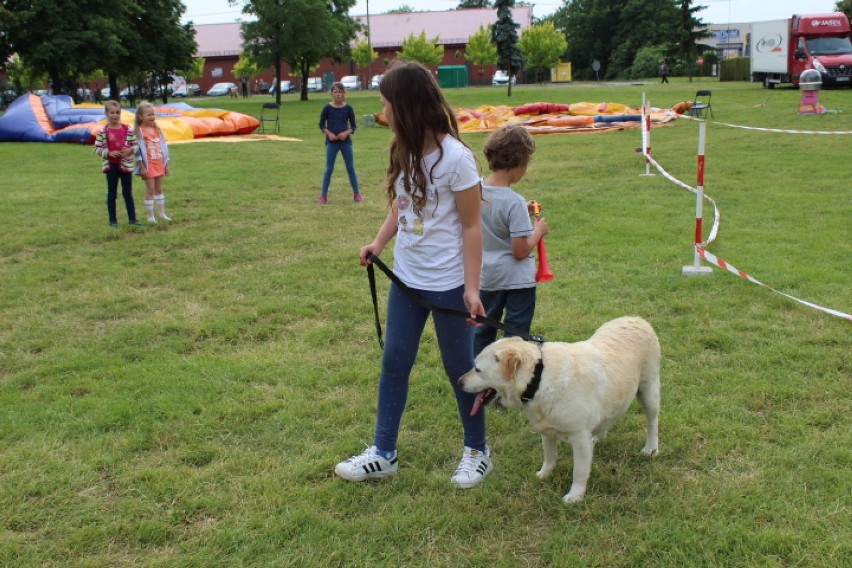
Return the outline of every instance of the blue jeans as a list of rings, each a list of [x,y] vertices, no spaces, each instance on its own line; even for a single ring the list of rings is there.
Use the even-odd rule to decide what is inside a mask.
[[[129,222],[136,221],[135,205],[132,194],[132,172],[121,172],[119,164],[115,163],[110,163],[110,169],[106,172],[107,190],[108,188],[106,201],[110,223],[117,223],[116,201],[117,197],[118,184],[120,179],[122,190],[122,195],[127,213]]]
[[[411,370],[415,361],[422,333],[430,312],[412,300],[393,283],[389,291],[385,343],[382,360],[382,368],[379,381],[378,408],[374,444],[381,451],[391,451],[396,449],[399,429],[407,398]],[[464,392],[457,384],[458,379],[473,368],[472,346],[474,329],[462,317],[432,312],[432,317],[445,371],[454,392],[464,432],[464,445],[482,451],[486,450],[484,407],[472,418],[470,414],[476,395]],[[462,287],[442,292],[415,290],[422,296],[436,305],[465,310]]]
[[[507,325],[525,333],[529,333],[535,309],[536,297],[536,287],[530,288],[492,291],[480,290],[480,297],[488,317],[502,322]],[[474,346],[474,355],[475,357],[488,345],[496,340],[497,332],[496,328],[486,326],[480,328],[476,328]],[[508,337],[513,334],[508,333],[504,334]],[[502,318],[505,310],[505,319]]]
[[[326,166],[322,184],[322,196],[327,196],[331,178],[334,169],[337,153],[340,152],[343,156],[349,179],[351,185],[354,193],[359,193],[358,179],[354,164],[354,159],[353,144],[348,140],[343,142],[333,141],[327,141],[326,150]]]

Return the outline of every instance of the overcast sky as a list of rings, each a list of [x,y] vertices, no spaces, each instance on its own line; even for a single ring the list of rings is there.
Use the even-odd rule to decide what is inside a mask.
[[[708,7],[698,14],[704,23],[718,24],[751,22],[786,18],[795,13],[824,13],[833,11],[837,0],[698,0],[694,4]],[[227,0],[182,0],[187,7],[183,21],[192,21],[197,24],[226,23],[235,21],[241,17],[240,5],[232,7]],[[406,5],[418,10],[449,10],[458,6],[459,0],[359,0],[350,14],[354,16],[367,14],[368,4],[370,14],[379,14]],[[542,17],[550,14],[564,4],[558,0],[544,0],[534,3],[533,16]]]

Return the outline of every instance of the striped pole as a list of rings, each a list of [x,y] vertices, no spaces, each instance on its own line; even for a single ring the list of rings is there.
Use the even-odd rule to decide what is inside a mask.
[[[682,270],[682,275],[704,275],[712,273],[712,268],[708,266],[701,266],[701,257],[699,251],[704,244],[702,236],[703,230],[703,210],[704,188],[705,160],[706,130],[706,122],[702,120],[699,124],[699,131],[697,165],[696,210],[694,245],[694,255],[693,264],[689,266],[684,266]]]
[[[642,141],[645,157],[645,172],[639,176],[646,177],[654,176],[655,174],[650,171],[651,162],[650,159],[651,148],[650,143],[651,130],[650,107],[650,101],[646,102],[644,93],[643,92],[642,109],[642,125],[641,130],[643,135],[642,137]]]

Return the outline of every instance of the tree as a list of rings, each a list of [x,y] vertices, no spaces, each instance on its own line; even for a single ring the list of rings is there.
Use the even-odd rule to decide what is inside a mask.
[[[246,55],[244,51],[241,51],[237,62],[232,69],[232,73],[234,77],[244,77],[251,78],[265,70],[265,66],[261,66],[250,57]],[[278,90],[278,86],[276,86],[276,90]]]
[[[566,51],[568,43],[564,36],[555,29],[553,23],[549,22],[540,25],[534,26],[524,31],[520,40],[519,45],[526,58],[526,68],[535,72],[539,81],[543,71],[547,73],[560,62]]]
[[[206,62],[206,58],[202,57],[194,58],[189,66],[181,69],[176,70],[176,73],[183,76],[187,82],[191,82],[203,76]]]
[[[491,41],[491,30],[489,25],[488,29],[481,25],[478,31],[469,37],[465,56],[474,66],[479,67],[480,80],[483,80],[485,66],[496,64],[499,58],[496,46]]]
[[[680,7],[679,10],[680,18],[679,39],[679,53],[686,62],[688,71],[689,81],[692,82],[692,71],[699,45],[698,44],[699,40],[709,37],[710,33],[702,22],[694,16],[695,13],[704,9],[703,6],[692,7],[693,0],[679,0]]]
[[[397,8],[389,10],[386,13],[390,14],[395,13],[411,13],[415,12],[414,8],[408,5],[404,4]]]
[[[404,61],[417,61],[427,67],[437,66],[443,59],[444,53],[444,48],[438,45],[439,35],[429,42],[426,37],[425,30],[418,36],[410,35],[402,42],[402,51],[397,52],[397,57]]]
[[[848,18],[852,19],[852,0],[838,0],[835,5],[835,11],[842,12],[846,14]]]
[[[91,0],[44,0],[40,2],[29,2],[22,0],[3,0],[3,39],[0,43],[3,51],[17,54],[33,72],[48,74],[53,92],[76,94],[76,77],[102,67],[107,53],[117,51],[126,53],[120,42],[121,35],[120,24],[130,7],[116,5],[114,19],[102,16],[103,5]]]
[[[456,9],[460,10],[465,9],[472,9],[491,8],[493,5],[491,0],[461,0],[459,4]]]
[[[148,92],[150,100],[156,91],[150,87],[158,87],[162,102],[166,103],[168,99],[168,91],[166,87],[173,82],[175,70],[190,66],[197,47],[194,37],[195,31],[190,24],[183,25],[179,22],[186,6],[179,0],[137,0],[137,4],[143,9],[145,16],[135,24],[137,33],[142,37],[143,43],[135,45],[131,51],[140,71],[150,76]],[[139,45],[144,45],[146,49],[139,49]]]
[[[36,72],[30,67],[17,55],[13,55],[5,62],[5,70],[8,77],[14,87],[15,92],[19,95],[25,92],[37,89],[41,89],[47,80],[47,76],[42,72]]]
[[[352,60],[355,62],[356,66],[366,71],[369,66],[376,60],[378,59],[379,55],[371,46],[367,40],[361,40],[352,51]],[[365,76],[364,84],[368,86],[370,78]]]
[[[639,50],[645,46],[654,45],[665,46],[665,51],[673,51],[673,47],[680,41],[678,29],[679,22],[675,3],[671,0],[627,0],[623,7],[619,12],[619,26],[612,32],[612,51],[610,56],[607,76],[612,77],[623,77],[627,70],[633,63]]]
[[[491,41],[496,46],[499,58],[497,64],[499,69],[507,71],[511,78],[525,65],[524,58],[518,46],[519,39],[517,30],[521,26],[513,21],[511,9],[514,5],[514,0],[496,0],[497,14],[498,20],[492,27]],[[511,96],[512,81],[510,79],[507,86],[508,90],[508,96]]]
[[[301,100],[308,100],[307,89],[307,79],[310,71],[326,57],[341,60],[349,56],[349,43],[354,37],[359,26],[358,22],[348,16],[348,11],[355,5],[355,0],[244,0],[243,13],[257,18],[242,23],[244,49],[256,62],[265,67],[273,67],[277,77],[281,77],[281,61],[287,62],[294,75],[301,77]],[[280,104],[280,90],[276,90],[276,101]],[[239,0],[228,0],[231,5]]]
[[[595,60],[601,64],[600,75],[609,78],[624,76],[641,48],[652,45],[665,47],[664,51],[675,54],[684,40],[679,30],[682,25],[678,17],[677,4],[680,0],[611,0],[604,2],[597,0],[573,0],[553,13],[554,26],[569,38],[568,57],[573,63],[575,76],[579,78],[593,78],[598,74],[591,70]]]
[[[152,78],[155,84],[167,83],[173,69],[189,61],[197,47],[191,27],[180,25],[180,17],[185,8],[181,0],[144,0],[113,2],[106,8],[103,2],[92,0],[43,0],[36,2],[21,0],[2,0],[3,31],[0,47],[18,54],[34,71],[48,74],[53,92],[77,94],[77,81],[100,70],[107,74],[111,88],[115,93],[118,75],[137,78],[139,83],[149,84],[145,77]]]

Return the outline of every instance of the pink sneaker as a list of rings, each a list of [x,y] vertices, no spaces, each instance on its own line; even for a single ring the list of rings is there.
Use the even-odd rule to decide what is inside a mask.
[[[359,193],[355,193],[354,196],[354,201],[359,203],[363,201],[363,198],[361,194]]]
[[[319,205],[326,205],[327,203],[327,197],[325,196],[321,196],[321,197],[317,199],[316,203]]]

